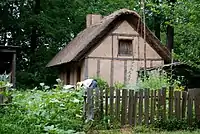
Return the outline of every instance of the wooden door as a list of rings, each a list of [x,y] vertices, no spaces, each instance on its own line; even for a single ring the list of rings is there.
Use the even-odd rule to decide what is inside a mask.
[[[81,67],[79,65],[77,68],[77,81],[75,82],[80,82],[81,80]]]

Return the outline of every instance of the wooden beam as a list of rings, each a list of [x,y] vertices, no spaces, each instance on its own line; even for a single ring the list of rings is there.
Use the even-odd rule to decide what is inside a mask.
[[[133,34],[119,33],[112,33],[109,35],[114,36],[119,36],[132,37],[139,37],[139,34]]]
[[[100,59],[97,59],[97,77],[100,77]]]
[[[16,53],[16,50],[3,49],[0,49],[0,52],[11,53]]]
[[[108,60],[124,60],[122,61],[127,60],[132,60],[130,61],[134,60],[138,61],[142,61],[145,59],[141,58],[132,58],[134,57],[126,58],[122,58],[118,57],[116,58],[112,57],[114,58],[110,57],[95,57],[91,56],[93,57],[89,57],[87,58],[95,59]],[[156,61],[161,61],[164,59],[154,58],[148,58],[145,60]]]
[[[125,60],[124,63],[124,84],[127,84],[127,74],[128,76],[127,71],[127,60]]]
[[[88,77],[88,58],[86,56],[84,66],[84,79],[87,79]]]

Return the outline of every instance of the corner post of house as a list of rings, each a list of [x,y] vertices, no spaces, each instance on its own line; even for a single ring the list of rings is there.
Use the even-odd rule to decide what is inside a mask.
[[[114,79],[113,81],[114,75],[114,51],[113,50],[114,46],[113,42],[114,44],[113,38],[113,34],[112,36],[112,44],[111,44],[112,46],[111,55],[112,53],[111,66],[110,70],[111,68],[110,73],[111,73],[110,76],[110,86],[113,86]]]
[[[11,80],[13,84],[14,89],[16,86],[16,52],[13,53],[12,66],[12,71],[11,76],[12,80]]]

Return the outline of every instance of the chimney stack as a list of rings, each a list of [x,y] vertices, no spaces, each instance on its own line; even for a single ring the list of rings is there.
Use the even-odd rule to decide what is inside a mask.
[[[103,15],[95,14],[88,14],[86,17],[86,26],[88,27],[92,25],[100,22],[103,17],[101,16]]]

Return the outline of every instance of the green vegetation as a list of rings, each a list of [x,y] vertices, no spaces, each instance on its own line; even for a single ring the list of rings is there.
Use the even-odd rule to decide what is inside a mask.
[[[39,90],[35,89],[26,91],[12,91],[13,101],[11,105],[4,106],[4,108],[0,109],[0,134],[14,134],[25,133],[23,134],[32,133],[46,133],[55,134],[70,133],[70,134],[83,131],[83,123],[84,123],[82,115],[83,102],[82,91],[72,90],[74,91],[65,90],[61,84],[62,83],[58,83],[54,89],[44,89],[45,85],[41,84],[43,90]]]
[[[112,130],[110,131],[99,131],[98,130],[99,134],[130,134],[134,133],[139,134],[189,134],[187,133],[194,134],[199,134],[200,132],[199,130],[195,131],[175,131],[171,132],[165,131],[153,131],[141,132],[137,132],[129,130],[130,131],[126,130]]]
[[[119,129],[105,130],[95,130],[90,132],[90,133],[97,134],[97,133],[100,134],[134,134],[132,133],[141,134],[187,134],[189,133],[194,134],[198,134],[200,131],[200,130],[196,129],[197,130],[182,130],[168,131],[152,127],[139,126],[134,128],[128,127]]]
[[[143,126],[134,128],[129,128],[118,130],[121,126],[119,121],[109,116],[100,115],[101,118],[97,118],[93,121],[86,123],[84,122],[83,113],[83,90],[78,89],[74,90],[66,89],[61,80],[57,79],[58,84],[54,85],[55,88],[51,88],[43,83],[40,83],[40,87],[28,90],[13,90],[8,93],[13,96],[12,103],[4,106],[0,110],[0,134],[6,134],[13,133],[11,134],[25,133],[23,134],[29,133],[33,134],[40,133],[63,134],[94,133],[98,132],[103,134],[104,133],[128,133],[132,132],[137,133],[161,133],[165,134],[170,133],[166,131],[178,131],[173,133],[177,134],[181,132],[181,131],[185,133],[189,131],[194,131],[194,134],[198,132],[197,128],[199,128],[199,123],[193,124],[189,127],[185,119],[179,120],[173,118],[165,121],[161,120],[155,121],[155,123],[148,127]],[[98,78],[97,80],[101,82],[100,86],[105,87],[107,86],[107,82],[102,79]],[[119,84],[118,86],[122,86],[122,85],[118,83],[115,85]]]
[[[136,84],[131,84],[131,83],[126,86],[127,88],[136,90],[148,88],[151,90],[157,90],[162,88],[163,87],[170,88],[168,87],[172,86],[176,89],[175,90],[183,91],[184,90],[184,86],[183,88],[182,83],[183,77],[180,77],[176,80],[171,81],[170,75],[165,72],[164,70],[158,69],[159,70],[154,70],[147,73],[147,76],[139,76],[138,80]]]

